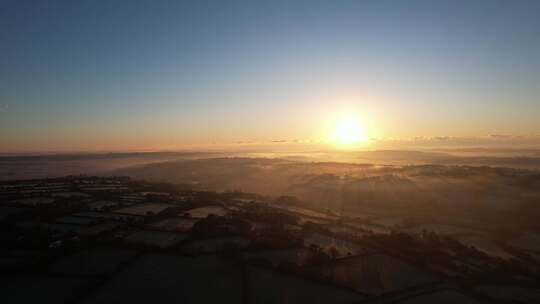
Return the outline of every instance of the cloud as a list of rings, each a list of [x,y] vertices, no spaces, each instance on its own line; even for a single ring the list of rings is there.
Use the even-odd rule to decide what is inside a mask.
[[[376,143],[377,148],[409,148],[414,149],[419,148],[438,148],[442,147],[446,148],[457,147],[509,147],[513,148],[532,147],[540,147],[540,135],[519,135],[497,134],[492,134],[487,136],[464,136],[460,137],[446,136],[435,136],[431,137],[419,136],[407,139],[397,139],[387,138],[378,140]]]
[[[438,137],[434,137],[433,139],[439,141],[447,141],[452,139],[451,137],[445,136],[436,136]]]
[[[516,136],[504,134],[491,134],[490,137],[493,138],[498,139],[502,139],[515,138],[519,136]]]

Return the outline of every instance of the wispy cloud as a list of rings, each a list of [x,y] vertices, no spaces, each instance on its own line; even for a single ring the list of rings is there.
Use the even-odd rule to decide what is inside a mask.
[[[524,135],[494,134],[486,136],[435,136],[431,137],[419,136],[408,139],[380,139],[375,142],[376,146],[399,147],[408,147],[412,148],[419,147],[439,147],[443,146],[448,147],[454,147],[475,146],[479,147],[502,146],[512,146],[516,147],[531,146],[540,146],[540,134]]]

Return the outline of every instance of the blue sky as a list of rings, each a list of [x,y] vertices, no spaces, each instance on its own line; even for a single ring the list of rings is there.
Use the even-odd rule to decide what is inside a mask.
[[[180,148],[185,145],[242,141],[267,141],[277,139],[321,139],[336,113],[354,113],[366,121],[371,136],[379,138],[408,138],[418,136],[483,136],[491,134],[534,135],[540,133],[540,2],[535,1],[124,1],[18,1],[0,2],[0,151]]]

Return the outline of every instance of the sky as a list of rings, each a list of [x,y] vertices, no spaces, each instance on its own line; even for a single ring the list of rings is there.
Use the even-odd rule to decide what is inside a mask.
[[[162,150],[196,146],[250,143],[325,143],[336,124],[345,117],[354,117],[372,143],[415,139],[470,138],[532,138],[533,144],[540,134],[540,1],[340,1],[171,1],[115,0],[46,1],[2,0],[0,4],[0,152],[126,150]]]

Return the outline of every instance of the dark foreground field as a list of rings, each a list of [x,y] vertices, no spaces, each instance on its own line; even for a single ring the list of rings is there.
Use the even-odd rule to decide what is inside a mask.
[[[309,169],[322,174],[308,174],[301,189],[323,193],[339,186],[344,196],[332,204],[323,205],[324,200],[310,200],[308,196],[256,194],[235,190],[215,192],[203,189],[216,185],[211,183],[156,183],[121,177],[98,177],[76,176],[60,178],[7,181],[0,183],[0,224],[1,228],[0,273],[3,288],[0,294],[3,303],[112,303],[121,302],[140,303],[174,301],[190,303],[537,303],[540,299],[540,234],[532,212],[520,212],[520,202],[535,207],[538,177],[534,172],[524,170],[433,166],[389,167],[337,164],[303,164],[280,160],[240,159],[216,159],[204,161],[205,166],[213,166],[215,181],[227,180],[218,178],[218,172],[229,177],[230,172],[220,167],[234,162],[245,178],[232,181],[255,179],[266,171],[287,173],[283,178]],[[438,193],[440,200],[418,201],[423,197],[410,194],[420,191],[418,187],[431,194]],[[498,195],[488,195],[478,190],[490,183]],[[504,215],[511,220],[500,225],[493,224]],[[470,191],[475,192],[478,202],[466,200]],[[484,204],[491,204],[499,199],[488,215]]]

